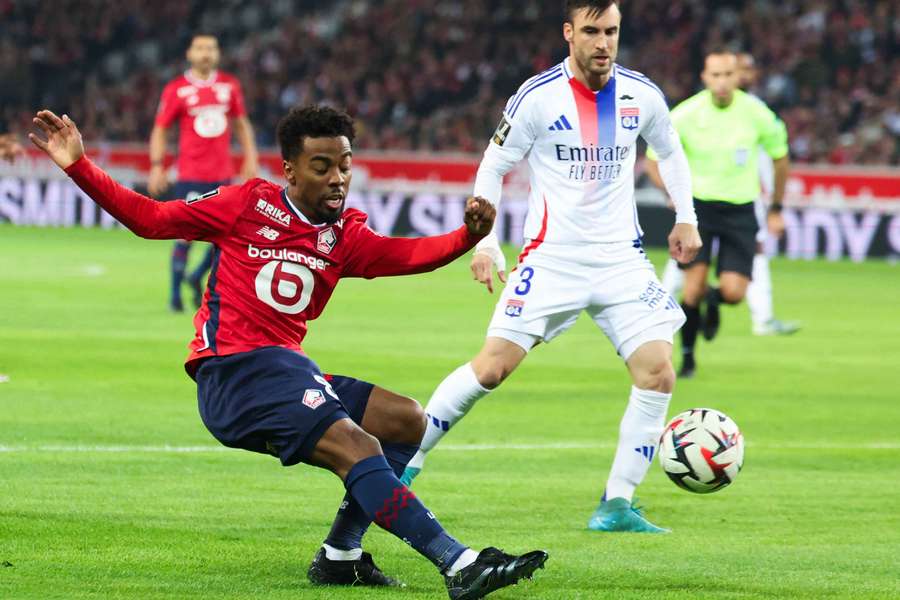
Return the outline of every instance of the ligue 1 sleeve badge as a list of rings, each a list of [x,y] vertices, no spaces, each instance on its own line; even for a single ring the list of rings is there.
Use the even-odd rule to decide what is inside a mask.
[[[333,227],[329,227],[319,232],[316,247],[319,252],[326,254],[330,254],[335,245],[337,240]]]

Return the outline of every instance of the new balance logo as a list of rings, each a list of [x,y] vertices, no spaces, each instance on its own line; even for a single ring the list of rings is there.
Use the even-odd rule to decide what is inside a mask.
[[[655,446],[649,446],[645,445],[640,447],[636,447],[634,450],[638,453],[643,455],[648,461],[652,462],[655,451]]]
[[[558,131],[571,130],[573,129],[571,125],[565,116],[566,115],[561,115],[549,128],[550,131]]]
[[[268,226],[264,226],[255,233],[271,241],[276,240],[280,236],[280,232],[273,229]]]

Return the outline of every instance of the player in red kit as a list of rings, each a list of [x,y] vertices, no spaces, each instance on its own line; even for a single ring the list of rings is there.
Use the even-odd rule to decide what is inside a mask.
[[[398,477],[417,448],[424,430],[424,414],[417,402],[351,377],[325,375],[300,349],[308,321],[319,316],[340,278],[412,274],[432,270],[462,255],[491,230],[496,210],[481,197],[467,200],[463,227],[447,234],[415,239],[390,238],[376,234],[366,226],[366,214],[354,209],[343,210],[352,174],[353,121],[345,114],[329,108],[307,107],[292,110],[278,125],[286,188],[257,178],[238,186],[226,186],[192,200],[161,203],[124,188],[85,157],[79,131],[68,117],[41,110],[33,121],[48,137],[28,136],[86,193],[133,232],[145,238],[205,240],[214,243],[215,259],[202,307],[195,318],[196,332],[185,368],[197,383],[199,411],[206,427],[223,445],[274,455],[286,466],[302,462],[332,470],[344,482],[346,493],[331,530],[308,570],[308,578],[316,584],[397,585],[396,581],[381,572],[360,544],[371,521],[408,543],[442,570],[451,599],[478,598],[530,575],[548,559],[542,550],[514,556],[489,547],[478,554],[452,537]]]
[[[193,35],[186,56],[191,68],[167,84],[163,91],[150,141],[151,169],[147,188],[152,196],[159,197],[168,189],[168,183],[164,164],[167,130],[177,121],[179,132],[179,146],[177,163],[178,179],[173,190],[174,198],[191,199],[231,182],[234,175],[230,153],[231,127],[245,155],[239,175],[240,182],[257,176],[258,158],[252,127],[246,114],[241,86],[236,77],[216,69],[221,58],[217,38],[206,34]],[[182,312],[181,286],[185,276],[190,243],[179,239],[174,246],[171,259],[171,287],[169,305],[173,311]],[[199,306],[203,278],[212,265],[212,248],[209,248],[199,265],[185,279],[194,292],[194,301]]]

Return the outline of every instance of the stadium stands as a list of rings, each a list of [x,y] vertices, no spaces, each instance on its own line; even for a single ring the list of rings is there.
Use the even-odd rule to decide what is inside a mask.
[[[13,126],[25,130],[35,106],[49,106],[78,115],[84,135],[95,140],[145,142],[163,82],[184,67],[183,52],[192,31],[216,32],[223,46],[223,68],[238,74],[245,86],[248,106],[262,146],[273,145],[274,123],[288,105],[316,101],[347,107],[360,121],[360,149],[480,152],[506,100],[525,78],[559,60],[566,52],[558,29],[546,25],[561,22],[561,1],[481,0],[441,3],[418,0],[268,2],[264,8],[238,1],[130,0],[58,0],[54,2],[0,1],[0,108]],[[900,8],[893,0],[716,0],[623,0],[622,9],[627,15],[619,61],[650,76],[663,87],[672,105],[695,91],[704,47],[725,42],[754,53],[762,70],[758,92],[788,123],[794,161],[842,164],[898,164],[900,160]]]

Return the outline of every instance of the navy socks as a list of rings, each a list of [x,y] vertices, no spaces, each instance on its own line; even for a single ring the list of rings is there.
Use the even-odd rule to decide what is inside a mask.
[[[323,543],[340,550],[350,550],[361,548],[362,539],[372,520],[348,491],[344,497],[328,535]],[[399,478],[406,465],[419,448],[413,445],[383,442],[382,446],[385,457],[394,473]]]
[[[378,525],[407,543],[443,571],[450,567],[467,548],[448,534],[434,516],[398,478],[383,455],[377,455],[362,460],[352,467],[345,480],[345,487],[367,516]]]

